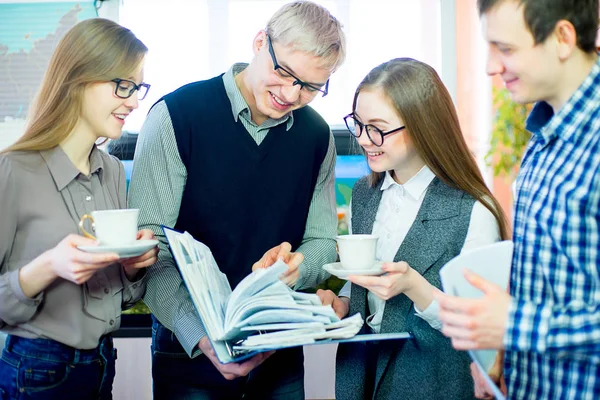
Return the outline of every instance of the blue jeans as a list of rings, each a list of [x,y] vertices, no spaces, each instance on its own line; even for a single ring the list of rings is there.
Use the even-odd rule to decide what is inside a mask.
[[[224,378],[207,357],[202,355],[190,360],[173,333],[162,325],[153,316],[152,341],[152,360],[153,392],[155,400],[194,400],[217,399],[259,399],[304,400],[304,361],[303,348],[299,347],[278,351],[270,357],[262,364],[251,372],[248,376],[229,381]]]
[[[101,339],[99,346],[92,350],[78,350],[53,340],[45,339],[30,339],[9,335],[0,359],[0,400],[21,400],[30,399],[35,400],[58,399],[112,399],[112,386],[115,374],[116,351],[113,347],[112,337],[108,336]]]

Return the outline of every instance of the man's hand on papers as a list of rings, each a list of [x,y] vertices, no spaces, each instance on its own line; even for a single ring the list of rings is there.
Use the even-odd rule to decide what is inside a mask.
[[[252,271],[261,268],[267,268],[274,264],[279,259],[286,263],[289,268],[286,274],[283,275],[281,279],[287,286],[292,287],[295,285],[299,277],[299,265],[304,261],[304,254],[297,252],[291,252],[291,244],[287,242],[284,242],[279,245],[272,248],[265,253],[261,259],[252,265]]]
[[[247,360],[246,360],[241,363],[233,363],[223,364],[219,361],[207,336],[203,336],[198,345],[200,349],[209,359],[226,380],[231,380],[248,375],[248,373],[261,364],[275,352],[273,351],[260,353]]]
[[[470,366],[472,377],[474,381],[474,387],[475,397],[479,399],[493,399],[494,395],[492,390],[487,383],[476,364],[473,362]],[[491,380],[499,387],[501,392],[506,396],[507,391],[503,374],[504,351],[499,351],[494,364],[488,373]]]
[[[341,319],[347,315],[349,311],[349,303],[350,299],[346,297],[341,298],[334,294],[334,292],[330,290],[326,290],[318,289],[316,293],[319,297],[323,305],[331,305],[333,309],[337,316]]]
[[[464,276],[470,284],[484,293],[483,297],[476,299],[461,298],[445,294],[441,292],[434,292],[434,297],[439,303],[440,308],[439,316],[444,326],[442,331],[444,335],[451,338],[454,348],[461,350],[490,349],[503,349],[503,339],[506,328],[511,297],[504,289],[465,269]]]

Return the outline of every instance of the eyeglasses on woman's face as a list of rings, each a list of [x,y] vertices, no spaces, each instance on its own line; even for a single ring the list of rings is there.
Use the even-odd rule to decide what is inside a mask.
[[[134,82],[130,80],[115,78],[111,82],[115,83],[115,95],[120,98],[125,99],[130,97],[137,91],[139,91],[138,96],[138,100],[143,100],[146,96],[149,90],[150,85],[145,83],[138,85]]]
[[[383,145],[384,137],[394,133],[396,133],[406,128],[407,127],[403,126],[384,132],[380,129],[373,125],[369,124],[364,124],[359,120],[355,116],[353,112],[344,117],[344,121],[347,128],[350,132],[355,138],[359,138],[364,131],[366,131],[367,136],[374,145],[379,147]]]
[[[326,84],[320,86],[312,83],[308,83],[303,81],[296,77],[296,76],[280,65],[279,65],[273,48],[271,39],[269,35],[267,34],[268,49],[271,56],[274,67],[274,69],[282,79],[293,79],[292,86],[300,85],[301,90],[305,89],[308,93],[313,94],[320,92],[324,98],[328,93],[329,78],[325,83]]]

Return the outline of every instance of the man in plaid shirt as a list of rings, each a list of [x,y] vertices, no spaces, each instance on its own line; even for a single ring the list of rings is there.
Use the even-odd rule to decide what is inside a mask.
[[[600,399],[600,68],[595,43],[598,24],[598,0],[477,0],[484,33],[489,45],[488,74],[501,76],[515,101],[522,103],[537,102],[526,124],[532,137],[524,156],[517,182],[513,239],[515,243],[509,295],[505,290],[469,272],[464,273],[470,283],[484,292],[485,296],[475,301],[437,294],[444,334],[452,338],[454,348],[461,349],[505,349],[504,376],[509,399]],[[479,382],[481,377],[474,373],[477,394],[484,399],[490,390]]]

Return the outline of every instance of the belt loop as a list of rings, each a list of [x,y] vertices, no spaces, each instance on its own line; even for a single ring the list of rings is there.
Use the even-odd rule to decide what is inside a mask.
[[[7,335],[5,342],[5,346],[4,347],[7,351],[11,351],[14,345],[14,343],[15,337],[12,335]]]
[[[74,348],[73,351],[73,358],[72,363],[74,364],[78,364],[80,361],[81,355],[80,350]]]

